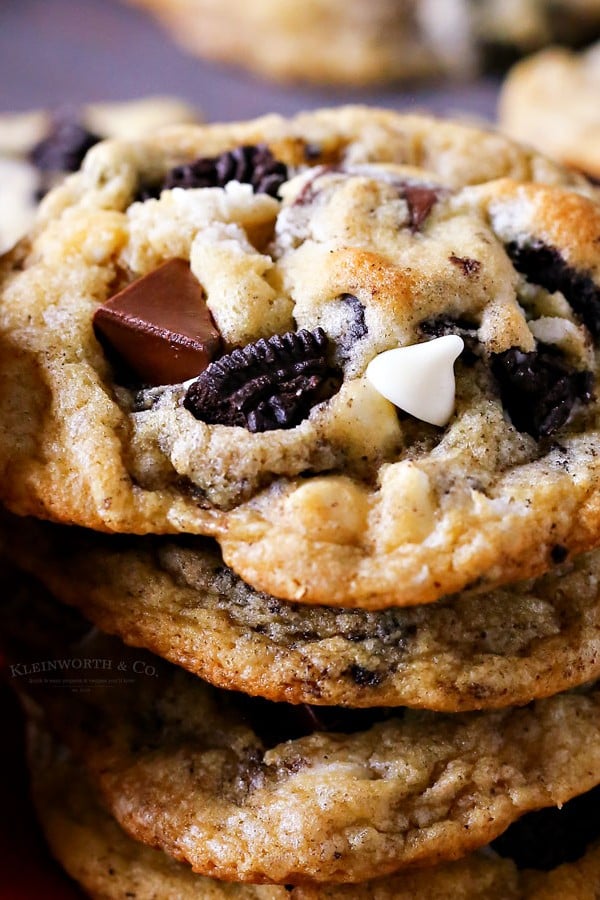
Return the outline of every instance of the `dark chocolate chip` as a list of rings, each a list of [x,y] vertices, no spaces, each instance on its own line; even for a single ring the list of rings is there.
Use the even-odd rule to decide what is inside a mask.
[[[568,549],[562,545],[557,544],[552,547],[551,552],[551,557],[553,562],[558,565],[562,564],[566,560],[568,556]]]
[[[520,245],[514,241],[505,247],[516,269],[523,274],[531,282],[539,285],[551,292],[560,291],[580,318],[596,338],[600,337],[600,289],[588,273],[580,272],[568,265],[557,249],[535,241],[527,245]]]
[[[254,146],[241,146],[215,157],[198,159],[191,163],[174,167],[166,177],[161,189],[171,189],[176,187],[187,188],[223,187],[231,181],[236,181],[251,184],[255,193],[264,193],[276,197],[281,186],[288,178],[287,168],[285,164],[275,159],[269,148],[264,144]]]
[[[175,384],[195,376],[204,370],[220,349],[220,336],[211,318],[201,286],[191,272],[188,261],[174,258],[133,283],[99,307],[94,316],[93,323],[98,338],[105,344],[120,363],[125,365],[138,380],[147,385]]]
[[[481,268],[481,261],[467,257],[461,257],[453,254],[449,256],[449,261],[454,265],[462,269],[463,274],[468,277],[477,274]]]
[[[577,405],[589,403],[593,397],[593,374],[588,371],[578,371],[569,366],[560,352],[550,345],[541,345],[537,351],[525,352],[515,346],[491,357],[492,371],[498,382],[503,405],[517,430],[528,433],[536,439],[550,435],[562,428],[569,420]]]
[[[308,416],[313,406],[329,398],[340,389],[342,373],[329,365],[327,360],[328,338],[321,328],[314,331],[303,330],[270,337],[236,350],[211,364],[189,388],[183,404],[197,419],[208,423],[243,427],[253,432],[295,427]]]
[[[513,824],[498,838],[491,845],[500,856],[512,858],[519,868],[549,871],[562,864],[576,861],[582,857],[589,845],[600,837],[600,786],[567,802],[561,809],[555,808],[543,809],[526,815]]]

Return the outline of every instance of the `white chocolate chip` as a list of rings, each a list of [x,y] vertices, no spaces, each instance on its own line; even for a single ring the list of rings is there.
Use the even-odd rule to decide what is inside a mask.
[[[379,393],[399,408],[425,422],[439,426],[446,425],[453,413],[455,402],[455,380],[453,368],[454,362],[463,350],[464,342],[458,335],[447,335],[422,343],[383,352],[372,360],[366,370],[366,376]]]

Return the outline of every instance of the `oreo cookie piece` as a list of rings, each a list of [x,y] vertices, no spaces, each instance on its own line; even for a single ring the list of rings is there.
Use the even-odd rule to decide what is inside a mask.
[[[201,158],[191,163],[174,167],[166,177],[161,189],[185,188],[223,187],[231,181],[251,184],[255,193],[264,193],[276,197],[282,184],[288,179],[288,171],[285,164],[277,160],[266,145],[245,145],[211,158]]]
[[[321,328],[311,332],[304,330],[274,336],[236,350],[212,363],[188,389],[183,404],[198,419],[207,423],[246,427],[251,433],[283,428],[293,428],[308,416],[313,406],[329,398],[338,390],[341,383],[341,373],[327,363],[328,338]]]

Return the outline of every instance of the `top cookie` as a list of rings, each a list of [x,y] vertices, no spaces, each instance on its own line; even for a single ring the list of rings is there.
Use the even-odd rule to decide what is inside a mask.
[[[90,150],[82,170],[45,198],[34,235],[3,260],[0,286],[3,393],[0,410],[1,499],[14,510],[109,531],[208,533],[220,540],[227,563],[253,585],[285,599],[372,608],[426,602],[474,583],[487,586],[540,573],[569,552],[596,545],[600,534],[595,339],[600,331],[600,209],[594,189],[584,180],[493,133],[423,117],[356,108],[306,114],[288,122],[273,116],[243,125],[177,129],[145,141],[103,143]],[[429,365],[434,375],[413,405],[398,397]],[[441,396],[450,401],[448,424],[427,424],[431,401]],[[383,351],[416,344],[411,361],[380,365]],[[433,359],[447,343],[465,346],[455,365],[456,402],[451,359]],[[377,357],[379,372],[366,377],[367,366]]]

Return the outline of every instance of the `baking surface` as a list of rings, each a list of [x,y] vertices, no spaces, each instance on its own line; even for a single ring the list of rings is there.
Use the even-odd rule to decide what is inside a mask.
[[[208,120],[228,120],[253,117],[268,112],[290,114],[303,109],[346,102],[362,102],[400,109],[427,109],[439,113],[462,113],[493,118],[498,83],[491,79],[468,85],[453,85],[447,81],[427,87],[381,89],[368,91],[319,89],[305,86],[284,87],[255,78],[242,71],[202,61],[180,50],[149,16],[116,0],[0,0],[0,111],[22,110],[39,106],[52,108],[92,101],[133,99],[150,93],[177,93],[200,107]]]

